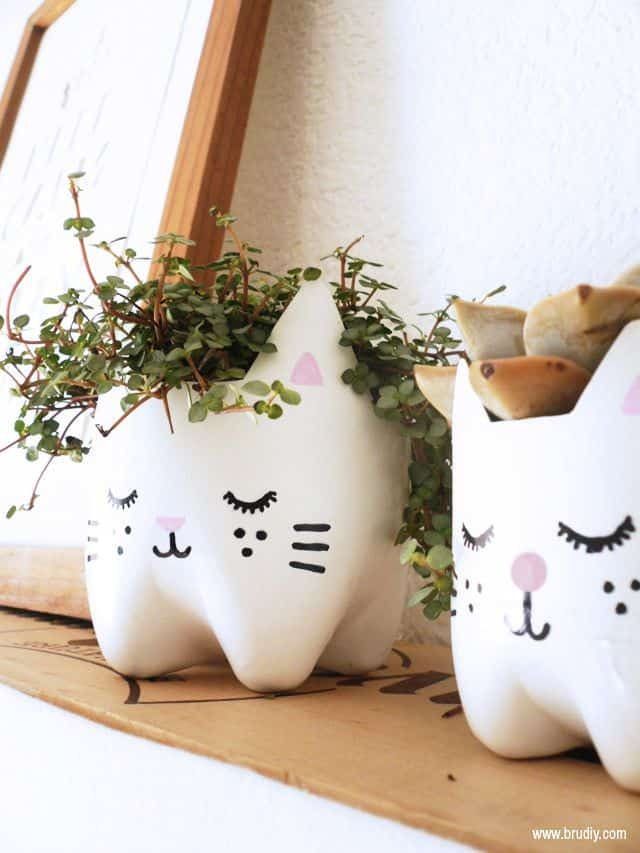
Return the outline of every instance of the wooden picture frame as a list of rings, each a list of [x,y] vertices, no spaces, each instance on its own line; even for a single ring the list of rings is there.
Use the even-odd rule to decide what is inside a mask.
[[[160,233],[171,231],[187,235],[197,244],[189,251],[194,263],[204,263],[221,247],[222,233],[208,213],[213,202],[226,211],[230,206],[272,0],[214,0],[212,10],[161,220]],[[8,146],[30,75],[45,31],[72,6],[75,0],[45,0],[28,20],[0,102],[0,169]]]
[[[221,249],[223,233],[208,212],[213,202],[226,211],[230,206],[272,0],[214,0],[161,217],[160,233],[171,231],[189,236],[196,244],[186,250],[194,263],[206,263]],[[87,618],[89,613],[84,587],[82,551],[76,548],[1,546],[0,551],[0,604]],[[39,48],[48,28],[74,4],[75,0],[44,0],[27,21],[0,103],[0,169],[7,150]]]

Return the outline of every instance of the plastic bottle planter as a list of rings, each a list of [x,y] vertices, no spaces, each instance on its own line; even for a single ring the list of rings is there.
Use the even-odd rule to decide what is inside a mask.
[[[640,792],[640,426],[640,320],[625,327],[572,412],[564,416],[491,423],[469,384],[466,364],[458,368],[453,421],[454,461],[454,546],[457,575],[452,638],[458,683],[468,722],[478,738],[498,754],[516,758],[550,755],[592,741],[609,773],[621,785]]]
[[[86,573],[92,618],[104,657],[117,671],[134,676],[151,676],[226,656],[239,680],[258,692],[292,688],[302,682],[317,664],[347,674],[378,668],[387,656],[397,631],[405,599],[407,578],[392,544],[405,497],[406,447],[388,425],[372,416],[370,402],[343,384],[339,375],[356,362],[351,349],[337,346],[341,323],[327,286],[305,284],[276,326],[272,338],[279,352],[259,356],[246,379],[279,380],[298,388],[304,399],[275,422],[241,413],[213,416],[199,424],[188,424],[186,392],[174,392],[170,400],[176,433],[171,436],[161,404],[150,400],[107,438],[96,437],[92,453],[94,500],[89,522]],[[119,393],[100,404],[95,421],[109,425],[119,412]]]

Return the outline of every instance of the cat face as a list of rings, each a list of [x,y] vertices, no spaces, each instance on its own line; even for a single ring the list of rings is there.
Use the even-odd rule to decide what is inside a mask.
[[[640,622],[640,482],[634,462],[640,450],[640,387],[637,354],[640,349],[640,323],[632,323],[624,330],[591,381],[573,413],[563,416],[491,423],[468,382],[466,366],[459,367],[454,414],[454,545],[457,577],[452,607],[455,611],[454,632],[489,632],[521,647],[553,648],[557,642],[592,637],[627,637]]]
[[[169,397],[176,433],[171,436],[160,402],[151,400],[92,450],[95,494],[88,530],[87,572],[92,612],[103,647],[108,647],[109,616],[101,603],[129,608],[155,596],[218,639],[240,679],[253,685],[296,684],[308,674],[352,604],[364,574],[386,564],[398,571],[392,544],[404,496],[405,442],[371,414],[370,405],[341,382],[340,374],[354,363],[351,351],[337,346],[341,323],[329,296],[319,287],[303,288],[272,333],[279,352],[257,359],[246,380],[281,380],[299,390],[303,401],[275,421],[240,413],[213,416],[201,423],[188,423],[186,391],[174,391]],[[118,394],[101,404],[95,420],[107,426],[117,417]],[[290,667],[286,674],[273,671],[279,667]],[[152,607],[144,620],[154,618]],[[399,589],[405,581],[398,572]],[[314,315],[313,327],[305,320]]]
[[[159,587],[176,596],[176,574],[211,569],[218,558],[237,566],[237,570],[264,584],[265,566],[278,559],[290,573],[309,573],[317,576],[324,575],[332,562],[331,548],[333,513],[320,509],[296,515],[288,504],[286,487],[277,491],[271,488],[262,493],[249,492],[242,482],[233,490],[219,491],[207,508],[216,509],[220,519],[212,523],[199,508],[194,508],[190,496],[195,481],[189,479],[186,490],[164,465],[161,479],[150,478],[149,473],[139,469],[139,489],[124,485],[132,479],[111,473],[104,480],[116,485],[103,486],[102,498],[88,522],[86,561],[95,570],[99,572],[103,563],[107,572],[112,565],[147,565]],[[176,513],[188,505],[193,508],[189,515]],[[192,591],[189,584],[182,592],[188,600]],[[152,466],[154,461],[148,457],[143,465]],[[154,507],[171,511],[153,513]],[[163,498],[170,491],[171,498]]]

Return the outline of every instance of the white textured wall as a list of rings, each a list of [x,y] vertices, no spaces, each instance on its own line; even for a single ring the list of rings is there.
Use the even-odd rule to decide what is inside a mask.
[[[524,306],[548,291],[582,281],[607,282],[622,267],[640,258],[640,3],[633,0],[347,0],[275,0],[233,207],[254,239],[271,247],[274,260],[296,256],[307,262],[361,231],[367,234],[367,252],[384,261],[418,306],[433,306],[447,291],[472,295],[506,282],[512,301]]]

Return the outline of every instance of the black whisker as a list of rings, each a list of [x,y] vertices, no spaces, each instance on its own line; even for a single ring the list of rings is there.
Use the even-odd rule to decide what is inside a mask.
[[[98,537],[88,536],[87,539],[88,543],[89,542],[97,543],[99,541]]]
[[[89,520],[88,523],[89,527],[90,526],[96,527],[99,526],[99,522],[95,520]]]
[[[294,524],[292,528],[296,531],[305,532],[325,532],[331,529],[331,525],[322,523],[318,524],[310,524],[302,523],[300,524]]]
[[[315,551],[329,551],[329,545],[324,543],[304,543],[294,542],[291,547],[296,550]]]
[[[88,554],[86,560],[87,558],[87,562],[90,562],[98,559],[98,555],[96,554]]]
[[[325,567],[320,565],[300,562],[296,561],[292,561],[288,564],[292,567],[298,569],[310,571],[316,573],[323,573],[326,571]]]

